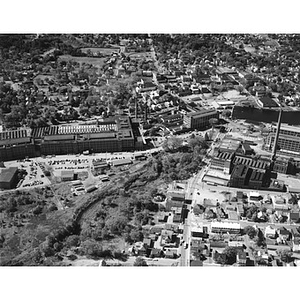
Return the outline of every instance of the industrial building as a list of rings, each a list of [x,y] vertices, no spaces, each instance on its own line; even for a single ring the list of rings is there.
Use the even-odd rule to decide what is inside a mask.
[[[133,123],[129,117],[122,116],[109,119],[104,122],[99,122],[93,125],[56,125],[31,129],[21,129],[10,131],[5,131],[0,133],[0,154],[1,160],[5,161],[43,155],[83,153],[84,151],[95,152],[117,152],[139,150],[143,150],[145,142],[140,132],[138,123]]]
[[[278,105],[272,98],[265,96],[263,98],[262,96],[259,100],[258,98],[258,103],[263,107],[278,107]]]
[[[276,159],[274,162],[273,167],[273,171],[280,173],[286,174],[291,173],[293,173],[294,166],[292,158],[276,157]]]
[[[252,169],[252,172],[249,181],[249,185],[247,186],[251,189],[260,189],[264,186],[266,177],[266,171]]]
[[[61,172],[60,179],[61,177],[61,181],[71,181],[77,178],[74,177],[76,177],[74,171],[75,170],[62,170]]]
[[[279,151],[285,154],[292,156],[300,157],[300,127],[290,126],[285,124],[281,124],[279,131],[279,135],[277,145],[277,151]],[[276,135],[276,125],[272,124],[269,135],[266,137],[265,144],[265,148],[271,150],[273,149]]]
[[[27,128],[21,128],[19,129],[0,132],[0,160],[5,161],[19,159],[27,157],[25,156],[31,157],[35,157],[35,146],[31,137],[31,129]]]
[[[210,167],[212,169],[221,171],[225,173],[226,174],[230,174],[232,170],[234,154],[233,152],[218,152],[216,156],[212,157]]]
[[[219,148],[215,149],[219,152],[236,152],[239,148],[241,144],[241,140],[236,139],[227,137],[223,139],[219,147]]]
[[[239,164],[235,166],[231,175],[229,183],[229,186],[234,187],[240,188],[247,187],[249,183],[249,181],[251,174],[251,170],[249,167],[249,166],[243,164]]]
[[[206,128],[210,126],[210,119],[219,119],[219,113],[214,109],[201,109],[199,110],[200,111],[187,113],[184,117],[184,123],[187,128],[196,129],[202,129]]]
[[[241,165],[241,164],[249,166],[251,168],[259,170],[266,170],[270,168],[270,166],[271,162],[269,160],[260,158],[260,159],[249,157],[241,155],[237,155],[234,157],[233,164],[236,165]]]
[[[18,182],[18,178],[17,174],[18,168],[16,167],[10,167],[12,168],[3,169],[1,170],[0,177],[0,188],[3,189],[11,189],[15,188]]]

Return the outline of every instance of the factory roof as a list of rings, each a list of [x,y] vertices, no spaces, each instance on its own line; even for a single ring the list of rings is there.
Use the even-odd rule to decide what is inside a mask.
[[[13,139],[22,138],[27,137],[30,133],[30,129],[26,128],[21,128],[23,129],[11,130],[0,132],[0,140]]]
[[[230,152],[219,152],[216,158],[220,159],[225,160],[231,159],[233,157],[234,153]]]
[[[250,167],[257,169],[266,169],[270,164],[270,162],[259,159],[255,160],[250,157],[248,157],[237,155],[234,159],[234,164],[242,164],[247,165]]]
[[[249,169],[249,167],[248,166],[243,164],[239,164],[238,166],[237,164],[233,171],[232,173],[233,173],[232,175],[236,177],[245,178]]]
[[[260,171],[256,170],[253,170],[250,178],[250,181],[257,181],[261,182],[263,179],[265,172]]]

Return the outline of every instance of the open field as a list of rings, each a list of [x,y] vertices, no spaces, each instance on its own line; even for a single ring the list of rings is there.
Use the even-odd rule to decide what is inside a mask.
[[[76,57],[69,55],[61,55],[58,60],[61,61],[74,61],[79,63],[81,68],[83,63],[86,64],[90,64],[94,66],[95,67],[101,68],[103,66],[106,59],[107,58],[102,58],[84,57]]]
[[[135,59],[146,59],[153,60],[152,57],[151,52],[129,52],[131,53],[126,53],[130,58]]]
[[[84,53],[86,53],[90,50],[93,54],[97,54],[99,52],[103,55],[111,55],[111,54],[119,51],[119,46],[118,49],[114,48],[104,48],[92,47],[90,48],[83,48],[79,49]]]

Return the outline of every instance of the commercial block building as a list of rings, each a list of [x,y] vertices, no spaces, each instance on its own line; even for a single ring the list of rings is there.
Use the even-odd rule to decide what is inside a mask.
[[[210,126],[209,120],[213,118],[219,119],[219,112],[214,109],[201,109],[200,111],[194,112],[189,113],[184,116],[184,124],[185,124],[187,128],[196,129],[203,129]]]
[[[239,223],[225,222],[211,222],[211,232],[214,233],[228,233],[226,232],[238,234],[241,232],[241,226]]]

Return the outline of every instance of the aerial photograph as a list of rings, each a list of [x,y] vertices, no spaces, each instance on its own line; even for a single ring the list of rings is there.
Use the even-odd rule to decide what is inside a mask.
[[[300,34],[253,34],[236,34],[100,33],[86,33],[8,34],[0,33],[0,266],[22,266],[169,267],[300,267]]]

